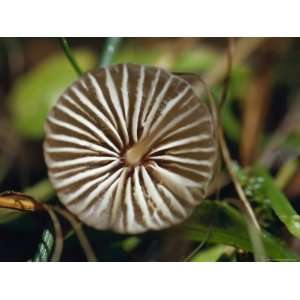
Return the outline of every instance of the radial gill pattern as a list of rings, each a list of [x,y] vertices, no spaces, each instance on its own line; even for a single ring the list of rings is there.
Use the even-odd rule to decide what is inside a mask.
[[[64,205],[74,214],[86,224],[98,229],[109,229],[122,233],[138,233],[150,230],[159,230],[181,222],[189,216],[194,208],[205,196],[207,187],[213,175],[217,149],[212,118],[207,106],[196,96],[190,84],[181,78],[162,69],[140,65],[121,64],[95,70],[86,74],[67,89],[59,99],[48,116],[44,149],[50,179]]]

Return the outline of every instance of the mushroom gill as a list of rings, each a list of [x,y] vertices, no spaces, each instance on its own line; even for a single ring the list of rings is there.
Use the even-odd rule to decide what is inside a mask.
[[[188,217],[205,196],[207,188],[213,176],[217,152],[214,124],[208,106],[197,97],[191,85],[185,80],[162,69],[148,66],[128,64],[121,64],[98,69],[87,73],[68,88],[61,96],[49,114],[45,128],[46,134],[44,145],[44,151],[50,179],[62,203],[84,223],[98,229],[109,229],[122,233],[139,233],[149,230],[159,230],[181,222]]]

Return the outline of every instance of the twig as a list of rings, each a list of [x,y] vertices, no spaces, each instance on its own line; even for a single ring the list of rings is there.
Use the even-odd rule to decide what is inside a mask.
[[[226,167],[231,177],[236,190],[239,197],[247,215],[250,221],[248,224],[248,229],[250,238],[252,242],[255,258],[256,261],[265,261],[267,260],[264,249],[263,243],[261,239],[261,229],[258,221],[257,220],[253,210],[241,186],[239,181],[233,168],[233,164],[226,142],[224,136],[223,130],[221,126],[219,126],[218,131],[218,135],[220,146],[221,151]]]
[[[235,54],[233,59],[232,64],[238,64],[245,60],[251,54],[265,42],[266,38],[240,38],[237,42],[234,50]],[[226,74],[228,70],[228,54],[225,54],[216,65],[214,69],[205,75],[203,78],[206,83],[208,87],[210,87],[218,83],[223,79]]]
[[[218,129],[218,137],[220,145],[221,152],[227,169],[231,177],[235,187],[240,199],[242,202],[245,209],[248,214],[248,215],[256,229],[260,231],[260,227],[258,222],[252,209],[246,197],[237,177],[233,169],[233,164],[226,142],[224,136],[223,130],[221,126],[219,126]]]
[[[68,43],[66,39],[67,38],[60,38],[60,43],[65,54],[73,68],[78,75],[81,76],[83,73],[81,69],[75,59],[72,53]]]
[[[51,261],[59,261],[62,252],[63,246],[63,236],[61,226],[57,217],[53,210],[49,205],[37,202],[30,196],[25,194],[13,192],[7,192],[0,195],[0,207],[3,208],[13,209],[21,211],[30,212],[47,211],[52,221],[55,234],[55,246],[53,254]],[[38,252],[35,256],[34,260],[39,261],[41,257],[45,257],[41,259],[44,260],[49,254],[53,245],[53,240],[52,233],[47,228],[43,233],[43,241],[40,247]],[[48,246],[50,247],[45,247],[45,242],[48,241]],[[46,257],[44,253],[45,249],[47,253]],[[46,240],[46,236],[48,237]]]
[[[230,78],[231,76],[228,72],[227,77],[228,81],[223,92],[223,97],[221,100],[220,105],[218,111],[216,108],[215,102],[207,84],[204,79],[202,82],[203,83],[207,93],[210,106],[213,113],[214,119],[218,120],[217,125],[216,123],[217,137],[219,142],[220,148],[226,167],[231,178],[234,184],[235,188],[246,211],[249,217],[256,229],[260,231],[260,226],[250,205],[241,186],[237,177],[233,169],[233,163],[225,140],[223,130],[221,124],[221,118],[220,109],[224,104],[226,100],[226,96],[228,92],[225,90],[229,88]],[[227,52],[229,62],[227,63],[228,67],[227,71],[230,72],[232,68],[232,48],[232,42],[229,42],[228,46],[229,48]],[[243,51],[244,55],[238,54],[239,61],[246,53],[250,53],[244,49],[246,41],[249,41],[243,39],[239,45],[240,51],[244,50]],[[257,43],[261,40],[254,40],[253,46],[257,46]]]
[[[57,217],[53,210],[49,205],[37,202],[30,196],[25,194],[13,192],[7,192],[0,195],[0,208],[4,208],[13,209],[21,211],[33,212],[42,211],[47,211],[52,221],[55,234],[55,246],[51,261],[59,261],[63,248],[63,236],[61,226]],[[42,242],[36,255],[35,256],[34,261],[46,261],[52,248],[54,239],[51,232],[47,228],[43,233],[42,238],[43,236]]]
[[[100,67],[104,67],[110,64],[111,64],[114,55],[118,50],[122,40],[122,38],[118,37],[111,37],[106,39],[105,43],[100,59],[99,65]]]
[[[247,199],[238,179],[233,169],[233,163],[225,140],[223,130],[221,124],[220,111],[216,107],[216,103],[212,94],[209,88],[204,80],[199,76],[197,76],[198,80],[198,83],[195,83],[194,87],[198,94],[201,90],[199,85],[202,84],[202,91],[205,91],[208,97],[209,105],[215,125],[216,131],[215,135],[219,143],[220,148],[226,167],[233,183],[238,194],[245,211],[251,222],[249,231],[250,237],[253,243],[255,243],[254,248],[259,250],[255,255],[256,259],[260,261],[265,259],[264,252],[260,250],[263,249],[263,245],[260,239],[261,230],[258,222],[250,204]],[[254,233],[258,234],[254,237]],[[225,96],[227,93],[225,90]],[[252,230],[250,233],[250,228]],[[223,99],[226,100],[226,97]]]
[[[88,239],[85,234],[81,226],[81,224],[72,214],[67,211],[57,207],[53,208],[70,222],[74,230],[83,249],[88,261],[92,262],[96,262],[97,258],[90,244]]]
[[[2,193],[0,196],[0,207],[2,208],[13,209],[21,211],[26,211],[30,212],[44,210],[44,208],[42,204],[33,200],[32,198],[23,194],[14,192],[5,192],[7,193]]]
[[[224,161],[229,174],[233,182],[242,204],[251,222],[249,225],[249,234],[252,241],[255,252],[255,256],[256,260],[261,261],[267,260],[266,259],[262,242],[260,238],[261,233],[261,229],[259,224],[254,213],[250,204],[247,199],[245,194],[235,173],[233,169],[233,163],[225,140],[222,126],[220,109],[224,104],[226,100],[227,93],[226,89],[228,89],[229,85],[230,74],[227,74],[228,81],[226,85],[223,93],[223,97],[217,110],[216,105],[210,90],[205,81],[200,78],[198,79],[203,85],[208,97],[210,108],[216,127],[216,134]],[[231,62],[228,63],[228,72],[232,71],[231,70]],[[228,53],[231,51],[229,49]]]

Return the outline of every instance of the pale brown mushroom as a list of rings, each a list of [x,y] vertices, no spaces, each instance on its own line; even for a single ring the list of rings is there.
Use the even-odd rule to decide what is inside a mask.
[[[214,123],[207,105],[197,97],[191,85],[185,80],[162,69],[148,66],[128,64],[121,64],[97,69],[87,73],[68,88],[61,96],[49,114],[45,129],[46,133],[44,151],[50,179],[62,203],[84,223],[98,229],[109,229],[122,233],[139,233],[149,230],[159,230],[181,222],[186,219],[206,195],[207,188],[213,176],[217,154]]]

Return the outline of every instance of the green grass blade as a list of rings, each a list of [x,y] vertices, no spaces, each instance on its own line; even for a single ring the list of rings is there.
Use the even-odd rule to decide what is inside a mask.
[[[120,46],[122,39],[121,37],[110,37],[106,39],[102,54],[101,54],[99,66],[102,67],[104,67],[112,63],[113,58],[115,54],[118,50]]]
[[[267,170],[262,167],[257,167],[254,171],[253,175],[257,178],[261,178],[259,183],[255,190],[255,195],[259,195],[260,197],[264,197],[265,201],[268,201],[273,210],[278,217],[285,225],[291,234],[300,239],[300,216],[295,210],[292,206],[287,198],[281,191],[277,186],[273,179],[267,171]]]
[[[210,231],[209,242],[233,246],[242,249],[246,251],[253,252],[253,246],[249,234],[246,221],[240,212],[226,203],[213,201],[204,201],[199,207],[191,222],[187,223],[185,230],[185,237],[194,241],[201,241],[207,237],[207,232]],[[272,260],[281,261],[292,261],[299,260],[299,257],[288,249],[279,241],[267,233],[263,231],[262,239],[267,256]]]
[[[191,260],[191,262],[214,262],[218,261],[221,257],[222,255],[227,254],[232,254],[234,250],[234,248],[230,246],[219,244],[221,245],[216,245],[209,248],[201,251],[194,256]]]
[[[251,240],[253,252],[255,260],[255,261],[260,262],[268,261],[268,260],[265,249],[264,244],[262,240],[261,232],[250,222],[248,220],[247,225],[248,231],[250,240]]]
[[[73,68],[76,73],[80,76],[84,73],[83,72],[79,66],[73,54],[72,53],[68,43],[66,39],[67,38],[60,38],[60,42],[63,50],[66,56]]]

